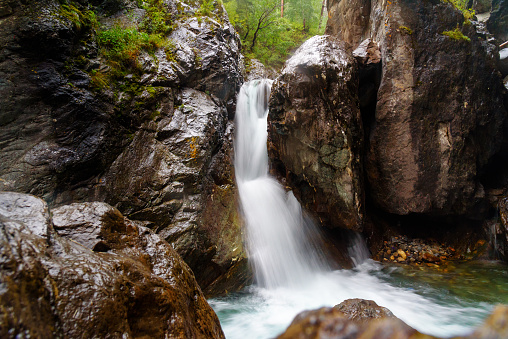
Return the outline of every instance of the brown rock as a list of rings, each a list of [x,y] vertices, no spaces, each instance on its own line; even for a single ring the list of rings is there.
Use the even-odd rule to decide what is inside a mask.
[[[477,33],[474,25],[464,25],[463,15],[449,3],[438,1],[336,1],[329,1],[331,17],[328,23],[327,31],[353,44],[353,49],[366,38],[372,38],[379,46],[382,56],[382,77],[377,94],[375,114],[364,128],[369,131],[365,168],[375,202],[388,212],[401,215],[410,213],[468,215],[476,214],[484,199],[483,187],[477,179],[490,158],[499,149],[502,139],[502,128],[506,113],[503,103],[504,89],[496,69],[497,47],[486,42],[485,33]],[[457,26],[472,41],[456,40],[441,34],[445,31],[454,30]]]
[[[217,316],[207,303],[190,269],[169,244],[147,228],[139,226],[127,220],[123,230],[116,229],[118,237],[108,237],[104,240],[111,251],[107,253],[96,253],[76,242],[61,237],[49,226],[49,239],[32,233],[27,221],[17,220],[0,214],[0,255],[3,259],[0,268],[0,282],[3,287],[0,293],[0,316],[3,320],[0,324],[0,337],[34,337],[41,338],[64,337],[119,337],[224,338]],[[71,207],[79,214],[93,206],[88,204]],[[49,220],[48,211],[35,204],[36,214],[42,214]],[[93,220],[100,229],[109,229],[97,220]]]

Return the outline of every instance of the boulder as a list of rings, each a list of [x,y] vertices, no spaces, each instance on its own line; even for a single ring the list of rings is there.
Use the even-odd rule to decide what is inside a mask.
[[[349,299],[332,308],[328,307],[302,312],[296,316],[284,333],[276,338],[281,339],[323,339],[327,338],[342,339],[388,339],[392,338],[405,339],[415,338],[430,339],[435,337],[420,333],[397,318],[386,308],[378,306],[373,300]],[[508,334],[508,307],[504,305],[498,305],[481,326],[476,329],[472,334],[459,337],[463,339],[477,339],[506,338]]]
[[[375,113],[372,117],[364,117],[367,146],[365,170],[374,203],[387,212],[400,215],[416,213],[438,216],[455,215],[478,216],[484,200],[483,188],[479,178],[485,170],[489,159],[499,150],[503,137],[503,129],[506,113],[503,103],[504,89],[496,69],[497,48],[489,42],[489,36],[474,24],[464,24],[464,16],[450,4],[437,0],[427,1],[406,0],[398,2],[372,1],[368,25],[359,31],[355,21],[349,22],[346,17],[350,11],[363,18],[361,6],[353,6],[346,11],[335,11],[336,17],[329,21],[330,29],[340,37],[351,36],[348,40],[355,48],[368,36],[378,43],[382,57],[382,76],[377,94]],[[331,7],[347,6],[346,1],[331,1]]]
[[[505,49],[500,50],[499,55],[499,70],[503,76],[507,76],[508,74],[508,48],[503,48]]]
[[[286,330],[278,339],[294,338],[303,339],[333,338],[336,339],[352,339],[357,338],[368,339],[409,338],[419,334],[418,338],[431,338],[419,333],[399,319],[394,317],[390,311],[383,307],[378,306],[374,301],[358,299],[349,299],[332,308],[326,307],[311,311],[305,311],[297,315],[293,321]]]
[[[331,36],[315,36],[304,43],[286,63],[280,75],[273,84],[269,105],[269,155],[282,177],[286,178],[289,186],[293,188],[296,196],[307,209],[313,212],[322,223],[330,228],[339,227],[361,230],[363,214],[363,185],[360,153],[363,148],[362,126],[357,95],[358,87],[357,68],[355,60],[346,50],[344,44]]]
[[[8,219],[2,215],[0,221],[1,262],[0,281],[4,288],[0,291],[1,315],[4,320],[0,325],[1,337],[106,337],[110,336],[127,337],[196,337],[219,338],[224,337],[217,317],[206,301],[191,271],[170,245],[148,229],[125,220],[126,228],[113,230],[118,236],[106,238],[106,245],[113,250],[107,253],[95,253],[78,243],[61,237],[50,227],[50,240],[31,233],[33,220],[24,218],[26,206],[20,206]],[[107,209],[106,205],[83,204],[62,207],[59,219],[65,211],[72,222],[84,220],[96,206],[97,214]],[[102,229],[107,229],[109,220],[99,220],[92,214],[92,222]],[[87,245],[85,237],[75,238]],[[41,210],[37,204],[32,209]],[[44,218],[49,219],[47,209]],[[17,221],[15,215],[22,215]],[[27,201],[35,198],[27,196]]]

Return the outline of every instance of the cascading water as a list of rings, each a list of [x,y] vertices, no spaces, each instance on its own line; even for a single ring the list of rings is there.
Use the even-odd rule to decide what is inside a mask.
[[[237,104],[235,150],[235,165],[237,182],[241,204],[247,226],[247,237],[249,257],[255,268],[256,280],[260,286],[272,288],[302,284],[315,272],[321,271],[325,266],[318,253],[317,249],[308,242],[308,233],[313,232],[312,225],[305,225],[300,205],[292,193],[286,193],[282,186],[268,174],[267,129],[268,99],[272,82],[266,79],[253,81],[243,86],[240,91]]]
[[[353,270],[330,270],[309,240],[315,238],[311,227],[305,223],[300,205],[291,192],[287,193],[276,180],[268,175],[267,130],[268,98],[272,81],[268,80],[258,80],[242,85],[237,102],[235,148],[235,167],[241,204],[247,226],[247,240],[249,259],[254,265],[257,284],[240,293],[208,301],[217,312],[227,339],[249,339],[273,337],[284,331],[296,314],[304,310],[327,306],[333,306],[349,298],[369,299],[389,309],[398,317],[421,332],[442,337],[466,334],[488,314],[496,302],[508,303],[508,271],[505,266],[494,266],[483,268],[474,268],[481,279],[476,289],[482,293],[471,292],[470,267],[465,268],[469,275],[456,274],[448,280],[439,275],[416,269],[382,265],[366,258],[365,246],[361,237],[355,236],[348,250],[356,266]]]

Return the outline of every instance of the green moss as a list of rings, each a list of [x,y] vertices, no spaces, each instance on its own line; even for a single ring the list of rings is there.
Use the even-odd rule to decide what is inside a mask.
[[[465,23],[467,23],[474,17],[475,13],[475,11],[471,8],[467,8],[468,0],[443,0],[441,1],[450,3],[456,8],[461,11],[464,17]]]
[[[59,11],[60,16],[72,22],[73,26],[79,31],[83,29],[95,29],[99,26],[96,15],[92,10],[86,10],[82,11],[77,8],[77,5],[72,2],[65,2],[61,4]]]
[[[460,27],[456,27],[453,31],[445,31],[441,33],[441,34],[449,37],[454,40],[461,41],[466,41],[470,42],[471,40],[469,37],[465,36],[459,28]]]
[[[399,30],[401,33],[405,33],[409,35],[412,35],[413,34],[413,30],[405,26],[399,26]]]

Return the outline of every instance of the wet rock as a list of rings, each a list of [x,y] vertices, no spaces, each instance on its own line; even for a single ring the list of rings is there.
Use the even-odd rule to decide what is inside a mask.
[[[107,243],[109,238],[117,236],[120,233],[126,233],[126,227],[124,218],[120,212],[115,208],[105,203],[97,202],[89,203],[77,203],[60,207],[52,210],[52,217],[54,228],[60,236],[73,240],[94,251],[106,251],[110,249]]]
[[[262,79],[267,78],[272,80],[276,78],[277,74],[275,70],[267,68],[257,59],[250,59],[248,64],[246,66],[246,74],[247,72],[246,82],[258,79]]]
[[[348,299],[337,305],[333,309],[340,311],[350,319],[354,321],[358,321],[360,322],[380,318],[395,317],[390,310],[384,307],[378,306],[375,302],[371,300],[357,299]]]
[[[48,235],[49,221],[48,205],[41,199],[31,195],[23,194],[12,192],[0,192],[0,214],[5,222],[11,220],[19,222],[25,225],[24,227],[28,227],[31,233],[38,236],[45,237]]]
[[[232,122],[228,120],[227,111],[234,112],[234,100],[242,80],[243,59],[239,50],[239,40],[221,4],[215,3],[210,17],[193,17],[200,8],[200,3],[184,4],[178,1],[163,1],[174,24],[167,50],[163,48],[152,53],[141,50],[134,63],[136,67],[118,72],[115,65],[101,56],[96,34],[78,13],[94,10],[104,27],[111,27],[120,22],[126,26],[140,24],[146,17],[146,11],[130,0],[113,0],[81,1],[74,3],[80,27],[66,15],[61,3],[55,0],[6,2],[12,10],[3,17],[0,27],[0,42],[4,47],[0,52],[0,104],[2,108],[0,119],[0,189],[35,194],[44,198],[52,208],[74,202],[106,201],[131,218],[146,221],[165,237],[171,240],[200,276],[199,281],[204,287],[221,277],[228,276],[228,269],[240,262],[245,263],[235,196],[236,192],[230,156],[232,149]],[[87,245],[98,250],[106,250],[102,233],[95,230]]]
[[[335,17],[329,21],[329,31],[347,40],[355,47],[366,38],[370,37],[378,43],[382,56],[382,76],[377,95],[375,114],[365,120],[364,129],[369,132],[365,169],[375,204],[390,213],[401,215],[416,213],[431,215],[465,215],[477,217],[485,203],[483,188],[478,178],[486,168],[488,161],[500,148],[503,137],[503,124],[507,113],[503,104],[504,90],[496,70],[496,48],[483,33],[477,33],[475,24],[465,25],[463,15],[450,4],[439,1],[426,1],[405,0],[400,2],[373,1],[369,16],[365,17],[363,5],[352,6],[345,1],[331,1],[331,6],[346,7],[335,11]],[[458,27],[471,41],[454,39],[442,34]],[[360,21],[365,25],[357,30]],[[359,18],[350,22],[349,17]],[[461,65],[468,65],[467,71]]]
[[[286,63],[284,68],[272,87],[269,118],[269,155],[280,175],[286,178],[289,186],[293,188],[296,196],[323,224],[331,228],[340,227],[361,230],[363,214],[363,191],[362,172],[359,155],[363,147],[362,125],[358,108],[356,62],[346,50],[344,44],[331,36],[316,36],[305,42]]]
[[[116,239],[109,238],[108,246],[115,249],[108,253],[95,253],[77,243],[61,237],[50,228],[50,241],[32,233],[29,219],[8,220],[2,217],[0,221],[0,249],[1,255],[0,268],[0,281],[3,287],[0,292],[1,316],[0,333],[2,337],[106,337],[110,336],[127,337],[190,337],[224,338],[216,315],[207,303],[189,268],[176,253],[169,244],[149,230],[127,221],[130,227]],[[21,211],[10,215],[24,215]]]
[[[233,178],[232,151],[232,123],[228,122],[226,108],[205,93],[192,89],[184,89],[177,94],[177,106],[161,112],[158,121],[150,123],[136,134],[129,148],[118,157],[102,179],[103,199],[133,219],[151,221],[155,226],[155,230],[160,236],[169,241],[194,271],[197,279],[203,289],[222,276],[227,276],[227,270],[237,262],[245,258],[241,233],[241,223],[237,210],[237,193]]]
[[[222,24],[211,18],[206,17],[202,19],[191,18],[179,24],[177,29],[171,33],[170,38],[176,43],[176,58],[178,62],[176,69],[182,86],[195,88],[201,91],[213,94],[226,103],[230,117],[234,116],[234,112],[236,95],[243,81],[241,70],[243,61],[240,51],[240,39],[233,27],[229,22]]]
[[[409,338],[418,335],[418,338],[431,338],[417,332],[399,319],[394,317],[392,313],[387,309],[379,306],[374,302],[370,300],[354,299],[350,299],[332,308],[326,307],[317,310],[309,311],[305,311],[297,315],[293,321],[284,333],[278,337],[279,339],[292,338],[306,339],[309,338],[323,338],[348,339],[361,338],[365,339],[400,338]]]
[[[472,7],[475,11],[476,14],[490,12],[492,5],[492,0],[474,0],[472,5],[474,5]]]
[[[487,27],[490,32],[496,37],[498,44],[508,41],[508,30],[505,28],[508,27],[508,4],[507,0],[492,0],[492,7],[491,14],[487,22]]]
[[[478,329],[475,330],[473,334],[467,338],[486,338],[484,339],[493,338],[504,338],[508,337],[508,306],[504,305],[498,305],[491,314]]]

